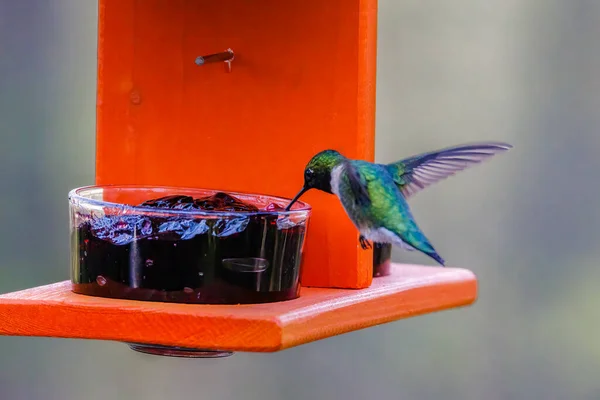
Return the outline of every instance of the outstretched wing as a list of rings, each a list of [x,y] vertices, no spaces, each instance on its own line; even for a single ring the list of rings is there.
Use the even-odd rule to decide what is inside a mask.
[[[407,198],[427,187],[474,165],[478,164],[499,153],[509,150],[513,147],[507,143],[489,142],[484,142],[458,146],[418,155],[385,166],[403,194]]]

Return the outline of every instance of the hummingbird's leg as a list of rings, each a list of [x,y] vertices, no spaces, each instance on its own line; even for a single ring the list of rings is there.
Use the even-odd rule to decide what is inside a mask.
[[[372,248],[372,246],[370,242],[362,235],[360,235],[359,240],[361,246],[363,250],[366,250]]]

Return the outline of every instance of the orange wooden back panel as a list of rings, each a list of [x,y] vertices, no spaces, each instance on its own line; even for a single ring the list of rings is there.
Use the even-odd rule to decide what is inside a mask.
[[[253,192],[291,197],[301,188],[304,166],[313,155],[326,148],[335,148],[350,157],[373,160],[374,145],[377,0],[186,0],[100,0],[99,33],[96,184],[170,185]],[[335,197],[319,192],[310,192],[302,198],[314,207],[306,245],[302,281],[305,286],[364,288],[372,283],[372,251],[362,251],[358,245],[358,234]],[[226,72],[223,63],[195,66],[196,56],[220,52],[231,47],[235,53],[231,74]]]

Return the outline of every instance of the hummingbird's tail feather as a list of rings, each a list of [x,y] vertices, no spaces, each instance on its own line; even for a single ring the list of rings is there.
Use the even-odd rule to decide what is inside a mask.
[[[427,255],[430,257],[440,264],[441,266],[445,266],[445,261],[437,252],[433,251],[434,252],[429,252],[425,253],[425,252],[423,253]]]
[[[440,264],[440,265],[445,266],[445,261],[437,252],[425,237],[423,236],[424,240],[414,244],[416,244],[415,248],[431,258]]]
[[[419,251],[433,259],[441,265],[445,267],[445,261],[437,252],[425,235],[418,228],[415,223],[411,228],[403,233],[404,234],[395,233],[397,239],[393,242],[403,248],[410,247],[418,251]]]

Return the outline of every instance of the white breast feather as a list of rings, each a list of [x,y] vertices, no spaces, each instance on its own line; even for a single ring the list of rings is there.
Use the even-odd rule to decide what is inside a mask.
[[[339,199],[340,197],[339,192],[339,188],[341,177],[341,175],[343,171],[343,165],[338,165],[332,169],[330,183],[332,191]]]

